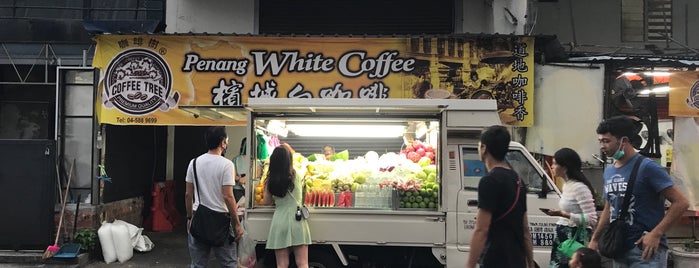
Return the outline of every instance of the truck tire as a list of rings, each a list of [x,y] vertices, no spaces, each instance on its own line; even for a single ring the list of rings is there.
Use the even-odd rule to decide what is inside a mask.
[[[308,258],[309,264],[309,268],[338,268],[343,267],[340,262],[338,257],[333,251],[329,251],[326,249],[315,249],[311,246],[309,249],[309,254]]]

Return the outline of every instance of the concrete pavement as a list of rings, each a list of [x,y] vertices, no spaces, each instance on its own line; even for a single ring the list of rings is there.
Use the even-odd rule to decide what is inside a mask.
[[[135,251],[133,256],[129,261],[122,263],[117,262],[108,264],[101,260],[94,260],[85,266],[86,268],[129,267],[189,267],[190,261],[189,253],[187,247],[187,241],[185,227],[180,227],[170,232],[150,232],[144,231],[143,234],[149,237],[155,246],[151,251],[142,253]],[[213,265],[209,267],[218,267],[219,264]]]
[[[189,267],[190,259],[187,247],[186,233],[184,227],[180,227],[170,232],[149,232],[144,230],[142,234],[149,237],[153,242],[155,246],[151,251],[142,253],[135,251],[133,256],[129,261],[122,263],[118,262],[107,264],[98,256],[99,260],[92,259],[88,259],[87,254],[81,254],[79,258],[70,262],[53,261],[55,260],[45,261],[41,260],[42,251],[0,252],[0,267],[31,267],[54,268],[83,267],[90,268],[135,267]],[[210,263],[209,267],[219,267],[214,258]]]

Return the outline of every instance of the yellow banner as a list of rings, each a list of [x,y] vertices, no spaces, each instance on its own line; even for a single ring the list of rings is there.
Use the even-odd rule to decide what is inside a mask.
[[[99,35],[93,65],[102,71],[98,97],[99,119],[101,123],[115,124],[184,125],[241,125],[246,122],[228,118],[216,119],[198,116],[177,107],[188,106],[242,107],[251,98],[454,98],[459,99],[482,98],[496,98],[503,123],[518,126],[529,126],[533,125],[534,61],[534,39],[529,37],[483,37],[476,39],[466,39],[462,37],[430,38],[346,38],[324,37],[253,37],[231,36],[119,35]]]
[[[695,71],[695,72],[673,72],[670,79],[669,108],[668,112],[670,116],[695,117],[699,117],[699,72]]]

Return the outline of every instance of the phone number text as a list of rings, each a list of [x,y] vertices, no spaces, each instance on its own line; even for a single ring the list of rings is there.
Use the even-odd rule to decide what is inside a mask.
[[[157,123],[157,118],[153,117],[116,117],[117,123],[124,124],[152,124]]]

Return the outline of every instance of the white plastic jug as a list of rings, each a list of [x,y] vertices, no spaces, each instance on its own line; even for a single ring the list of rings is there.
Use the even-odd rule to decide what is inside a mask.
[[[111,228],[114,245],[115,250],[117,258],[120,263],[123,263],[129,260],[133,255],[133,246],[131,242],[131,239],[127,225],[119,222],[115,222]]]
[[[112,224],[108,222],[103,222],[101,226],[98,230],[98,236],[102,250],[103,255],[105,263],[109,264],[116,261],[117,257],[113,239],[112,232]]]

